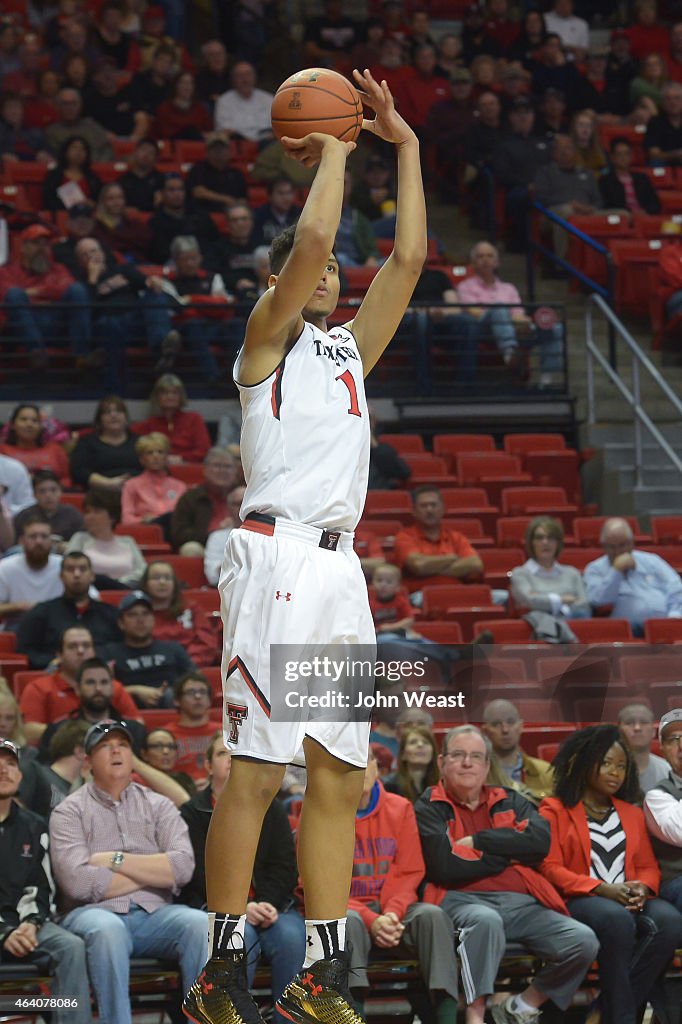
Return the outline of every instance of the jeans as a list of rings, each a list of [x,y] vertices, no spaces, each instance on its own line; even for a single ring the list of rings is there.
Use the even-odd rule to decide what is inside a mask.
[[[632,913],[616,902],[599,896],[575,897],[567,901],[567,906],[572,917],[592,928],[601,944],[597,958],[599,966],[601,1017],[603,1024],[636,1024],[638,1009],[648,1000],[654,1001],[653,991],[660,975],[672,957],[677,946],[682,939],[682,916],[663,899],[650,899],[640,914]]]
[[[401,326],[411,332],[411,339],[419,394],[430,395],[432,391],[432,353],[434,344],[444,343],[455,348],[457,355],[457,378],[459,383],[464,384],[473,382],[476,369],[476,352],[477,340],[472,338],[471,318],[449,313],[437,320],[433,320],[426,309],[416,309],[404,316]]]
[[[219,367],[210,349],[210,345],[220,345],[231,349],[234,357],[243,341],[245,328],[245,323],[239,317],[226,321],[221,321],[201,319],[193,319],[182,325],[180,329],[184,339],[196,360],[197,370],[209,379],[215,379],[219,374]]]
[[[31,351],[44,350],[47,342],[51,341],[65,329],[73,355],[85,356],[90,350],[91,318],[88,292],[84,285],[75,282],[63,292],[58,301],[68,305],[73,304],[74,308],[57,310],[33,304],[23,289],[16,287],[8,289],[5,299],[10,332]]]
[[[132,1024],[129,990],[130,957],[156,957],[179,961],[184,991],[188,991],[208,958],[208,922],[206,912],[179,905],[166,905],[150,913],[132,904],[127,914],[117,914],[107,909],[94,906],[80,907],[68,913],[62,922],[63,927],[82,937],[85,943],[88,971],[97,1002],[100,1024]]]
[[[271,986],[273,1001],[278,999],[287,985],[302,967],[305,954],[305,927],[304,920],[296,910],[291,909],[280,913],[277,920],[267,928],[246,923],[245,944],[248,954],[247,976],[249,986],[252,986],[258,960],[262,954],[271,967]]]
[[[473,323],[473,336],[477,345],[482,335],[492,334],[498,350],[503,356],[519,347],[519,342],[510,311],[507,307],[496,307],[489,309],[479,320],[465,315],[468,320]],[[527,344],[540,347],[540,372],[545,373],[559,373],[563,371],[563,325],[558,323],[551,327],[534,329]]]
[[[139,298],[139,309],[124,311],[115,307],[98,309],[95,316],[94,335],[97,345],[105,351],[106,359],[103,371],[105,390],[113,393],[124,390],[126,361],[125,350],[128,345],[141,341],[146,343],[155,355],[159,356],[163,341],[172,328],[171,307],[169,296],[148,291]]]
[[[50,992],[51,997],[64,999],[75,998],[78,1003],[77,1008],[57,1009],[52,1015],[53,1024],[92,1024],[91,1002],[86,966],[86,950],[82,939],[56,924],[49,921],[44,923],[37,934],[38,946],[34,953],[23,957],[15,957],[0,948],[0,961],[7,963],[27,964],[35,961],[42,962],[46,957],[54,977]]]

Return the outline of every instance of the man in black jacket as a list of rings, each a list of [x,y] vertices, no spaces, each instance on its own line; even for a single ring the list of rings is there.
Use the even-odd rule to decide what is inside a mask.
[[[626,137],[618,136],[612,139],[610,146],[611,169],[599,178],[598,183],[605,208],[626,210],[633,214],[637,213],[658,214],[661,209],[660,200],[648,176],[644,173],[631,171],[633,156],[632,146]]]
[[[47,963],[48,969],[54,973],[51,996],[69,1003],[68,1007],[56,1010],[53,1015],[54,1024],[92,1024],[84,942],[79,937],[70,934],[50,920],[53,893],[50,882],[47,827],[43,819],[14,802],[23,776],[19,767],[19,751],[11,741],[2,739],[0,743],[0,861],[4,867],[0,875],[0,963]]]
[[[496,973],[508,942],[520,943],[547,962],[524,992],[491,1009],[496,1024],[535,1024],[540,1018],[540,1007],[549,999],[565,1011],[600,945],[591,929],[567,916],[565,905],[556,890],[536,869],[550,849],[550,827],[530,803],[513,790],[485,785],[490,763],[490,743],[475,726],[464,725],[447,732],[439,760],[441,783],[424,791],[415,807],[428,881],[424,899],[440,905],[460,931],[458,951],[462,965],[461,975],[467,1004],[466,1024],[483,1024],[487,997],[493,992]]]
[[[119,640],[121,636],[117,621],[117,610],[109,604],[92,599],[89,595],[89,588],[95,581],[89,556],[81,552],[73,552],[63,556],[60,576],[65,591],[60,597],[36,604],[23,618],[17,632],[17,651],[27,655],[32,669],[46,668],[54,658],[65,630],[74,626],[81,626],[89,631],[96,646]]]
[[[248,952],[248,982],[251,987],[258,958],[262,953],[271,966],[273,999],[277,1000],[290,980],[301,968],[305,951],[305,926],[300,914],[293,908],[298,872],[293,838],[284,806],[276,798],[266,813],[255,860],[251,897],[246,910],[245,946]],[[204,908],[206,904],[205,869],[205,844],[213,807],[230,774],[231,754],[224,744],[221,732],[217,732],[206,750],[205,759],[210,786],[195,794],[179,811],[188,826],[196,863],[193,877],[181,892],[177,901],[193,907]]]

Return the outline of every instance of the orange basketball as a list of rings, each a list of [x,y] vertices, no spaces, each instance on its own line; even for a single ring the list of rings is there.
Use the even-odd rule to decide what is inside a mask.
[[[313,68],[300,71],[289,77],[278,89],[273,99],[271,114],[273,131],[277,137],[301,138],[312,132],[319,132],[331,135],[342,141],[355,141],[362,127],[363,115],[361,98],[355,87],[342,75],[330,69]]]

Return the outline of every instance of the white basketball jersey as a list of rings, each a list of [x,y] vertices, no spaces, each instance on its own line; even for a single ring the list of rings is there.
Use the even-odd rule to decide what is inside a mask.
[[[251,388],[238,384],[243,414],[240,451],[247,486],[241,509],[242,520],[249,512],[259,512],[326,529],[353,531],[363,511],[369,471],[370,429],[361,358],[353,334],[345,327],[336,327],[328,334],[306,322],[300,335],[272,376]],[[239,375],[240,355],[234,369],[235,380]]]

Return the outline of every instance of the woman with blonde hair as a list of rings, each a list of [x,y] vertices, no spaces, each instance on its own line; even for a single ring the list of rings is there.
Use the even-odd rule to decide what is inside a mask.
[[[23,718],[18,703],[5,678],[0,675],[0,739],[9,740],[19,747],[25,747],[27,743],[23,725]]]
[[[153,432],[137,438],[135,449],[143,469],[141,474],[126,481],[123,487],[121,524],[159,523],[166,531],[169,524],[169,518],[178,500],[187,489],[187,485],[181,480],[168,473],[168,458],[171,447],[169,439],[161,432]]]

